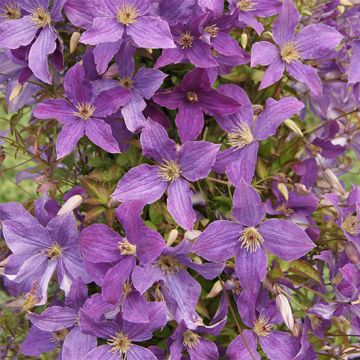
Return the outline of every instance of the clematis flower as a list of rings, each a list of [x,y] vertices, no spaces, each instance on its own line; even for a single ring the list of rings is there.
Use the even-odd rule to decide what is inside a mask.
[[[61,355],[63,359],[81,359],[91,350],[97,346],[97,338],[93,335],[89,335],[82,332],[79,325],[80,309],[84,304],[87,297],[87,286],[79,277],[73,283],[69,294],[65,302],[65,306],[50,306],[40,314],[30,313],[29,318],[33,325],[21,346],[21,352],[26,355],[31,356],[39,356],[46,348],[51,349],[51,347],[55,348],[59,342],[62,342]]]
[[[82,360],[105,359],[121,360],[125,359],[132,360],[138,359],[147,360],[157,360],[157,357],[148,349],[133,343],[143,342],[152,338],[152,332],[166,325],[166,308],[164,302],[149,302],[149,322],[145,324],[132,323],[124,320],[120,314],[113,321],[99,320],[95,320],[88,315],[83,309],[80,316],[81,329],[85,332],[106,340],[106,344],[97,347],[89,352]]]
[[[30,68],[36,77],[45,82],[51,84],[51,76],[48,67],[48,56],[56,51],[56,42],[59,37],[52,23],[63,20],[61,13],[63,2],[59,0],[55,0],[50,8],[48,0],[38,0],[30,1],[20,0],[15,2],[5,2],[1,8],[5,15],[6,20],[0,23],[0,48],[15,49],[31,44],[28,56]]]
[[[313,60],[328,56],[331,51],[339,44],[343,37],[336,29],[324,24],[312,24],[305,27],[297,34],[295,30],[300,21],[299,13],[291,0],[284,0],[281,11],[273,26],[273,38],[276,45],[266,41],[257,42],[253,45],[251,53],[251,66],[262,65],[269,66],[265,73],[261,83],[259,89],[263,89],[273,84],[282,78],[285,69],[295,79],[306,84],[314,95],[321,95],[322,91],[322,82],[315,68],[309,65],[304,64],[299,60]]]
[[[281,123],[301,110],[305,105],[293,97],[284,97],[277,101],[273,99],[268,99],[264,110],[255,118],[251,102],[244,90],[237,86],[233,85],[221,85],[218,91],[242,104],[241,108],[237,113],[225,116],[216,116],[217,123],[228,133],[227,137],[230,148],[218,153],[214,169],[218,173],[225,173],[233,184],[237,185],[242,177],[247,183],[251,182],[255,171],[259,142],[275,134],[277,129]]]
[[[105,14],[94,19],[92,27],[83,34],[80,41],[86,44],[93,45],[104,43],[115,43],[129,36],[137,46],[145,48],[171,48],[175,47],[167,22],[156,16],[148,15],[151,9],[152,1],[148,0],[138,1],[140,0],[109,0],[104,3],[108,8]]]
[[[175,120],[182,142],[195,139],[200,135],[204,125],[204,113],[213,116],[228,115],[240,111],[241,105],[234,99],[212,88],[207,72],[202,69],[195,69],[186,74],[180,86],[176,87],[172,92],[167,91],[159,92],[153,96],[153,100],[160,105],[170,109],[179,109]]]
[[[28,292],[32,290],[36,284],[39,289],[41,294],[40,298],[34,299],[34,304],[41,305],[46,303],[48,285],[53,274],[56,271],[60,288],[68,295],[72,283],[76,278],[81,277],[87,282],[88,276],[83,267],[83,263],[80,256],[79,247],[78,231],[75,219],[72,213],[68,213],[64,215],[55,217],[48,222],[46,227],[40,224],[37,220],[24,210],[22,210],[20,216],[16,219],[2,220],[3,234],[6,244],[13,253],[10,257],[5,272],[5,276],[19,287],[21,291]],[[5,216],[11,216],[12,210],[16,210],[16,207],[12,209],[4,209]]]
[[[78,63],[68,70],[65,76],[64,85],[66,99],[50,99],[37,105],[33,112],[34,116],[40,119],[48,119],[55,118],[64,125],[59,134],[56,142],[57,158],[61,158],[69,154],[73,149],[81,137],[85,135],[94,143],[103,149],[111,153],[115,153],[120,152],[118,143],[111,130],[111,126],[105,122],[104,118],[118,111],[120,107],[126,104],[130,98],[130,93],[128,89],[120,88],[109,89],[96,95],[93,87],[90,82],[86,79],[83,67]]]
[[[281,6],[281,0],[229,0],[229,5],[230,13],[236,15],[240,23],[244,23],[254,29],[259,35],[263,32],[264,28],[262,24],[256,20],[256,17],[269,17],[279,13]]]
[[[127,128],[132,132],[137,132],[144,126],[146,120],[143,114],[143,112],[146,107],[146,103],[144,99],[150,100],[156,91],[161,85],[164,79],[167,75],[159,70],[142,67],[135,73],[135,62],[133,56],[134,56],[135,48],[131,48],[127,43],[123,43],[115,57],[116,61],[119,80],[104,80],[101,85],[107,88],[114,88],[119,87],[127,89],[130,91],[130,98],[128,102],[121,110],[121,114],[123,115]]]
[[[266,250],[283,259],[290,261],[302,257],[315,246],[304,230],[288,220],[270,219],[261,222],[265,215],[265,207],[255,189],[249,185],[242,179],[236,188],[233,201],[234,202],[233,213],[234,221],[221,220],[211,223],[199,237],[192,248],[194,252],[210,261],[223,261],[235,256],[235,271],[242,287],[255,293],[258,289],[261,281],[265,278],[267,270],[267,259]]]
[[[158,164],[154,165],[143,164],[129,170],[120,180],[112,196],[116,200],[123,202],[134,200],[140,200],[149,204],[159,200],[166,190],[168,195],[167,204],[168,210],[178,224],[186,229],[191,230],[196,220],[196,215],[192,207],[191,197],[190,182],[205,178],[210,172],[214,163],[219,146],[205,141],[201,141],[187,142],[177,149],[174,141],[169,138],[165,130],[160,124],[156,123],[149,119],[141,134],[140,140],[142,145],[144,155],[153,158]]]

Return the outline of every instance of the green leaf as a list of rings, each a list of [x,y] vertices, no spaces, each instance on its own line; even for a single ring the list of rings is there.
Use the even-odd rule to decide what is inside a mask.
[[[291,262],[289,267],[289,271],[297,275],[299,275],[303,277],[312,279],[321,284],[321,278],[319,274],[315,268],[305,261],[303,260],[298,260]]]
[[[161,212],[161,206],[158,205],[160,204],[152,204],[149,209],[149,216],[151,221],[156,225],[160,225],[163,221],[163,216]]]

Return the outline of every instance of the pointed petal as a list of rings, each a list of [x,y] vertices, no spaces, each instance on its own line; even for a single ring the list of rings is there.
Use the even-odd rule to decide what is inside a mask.
[[[97,340],[95,336],[82,333],[79,326],[75,326],[69,333],[66,337],[63,344],[62,349],[62,355],[63,359],[83,360],[88,352],[95,348],[97,344]]]
[[[112,351],[111,352],[112,348],[110,345],[102,345],[100,346],[95,348],[86,354],[83,360],[92,360],[96,359],[107,360],[119,360],[119,357],[117,353]]]
[[[229,360],[260,360],[260,356],[257,351],[257,339],[255,334],[252,331],[246,330],[243,332],[243,336],[239,335],[231,342],[226,352],[226,354]],[[245,339],[247,346],[244,343],[244,339]]]
[[[250,185],[245,182],[242,178],[236,188],[233,199],[233,215],[236,220],[241,224],[245,226],[257,226],[264,217],[266,213],[265,207],[257,191]]]
[[[53,350],[57,347],[58,343],[57,341],[54,341],[54,336],[52,333],[43,331],[39,329],[34,326],[32,326],[26,336],[20,347],[20,353],[29,356],[39,357],[43,352],[48,352]]]
[[[214,359],[218,359],[219,355],[217,347],[215,343],[211,341],[201,338],[200,338],[198,343],[194,346],[190,347],[187,349],[191,360],[199,360]]]
[[[184,144],[184,142],[196,139],[200,134],[203,128],[204,124],[204,116],[202,111],[200,107],[195,105],[196,106],[188,105],[180,105],[175,120],[181,140]]]
[[[258,90],[260,90],[264,89],[272,85],[282,78],[285,68],[285,64],[283,60],[282,60],[279,55],[270,65],[267,70],[266,70]]]
[[[96,65],[96,69],[99,74],[103,74],[107,69],[109,65],[110,62],[114,56],[119,50],[122,42],[118,41],[117,42],[113,42],[101,43],[96,46],[93,51],[94,59]]]
[[[210,91],[205,91],[200,94],[200,99],[201,107],[203,108],[204,112],[210,115],[214,116],[218,116],[231,114],[236,113],[241,110],[241,105],[234,99],[219,92],[215,90],[208,90]]]
[[[144,296],[137,291],[133,291],[126,296],[124,303],[122,307],[122,315],[124,320],[135,323],[148,323],[149,321],[147,303]]]
[[[299,343],[297,339],[290,334],[278,331],[271,331],[268,336],[259,337],[259,341],[261,346],[263,350],[270,360],[284,360],[293,359],[296,355],[300,349]]]
[[[192,251],[197,254],[210,261],[214,261],[218,262],[223,261],[235,256],[236,250],[239,246],[239,242],[240,234],[243,228],[238,224],[230,221],[221,220],[215,221],[209,224],[205,230],[200,235],[193,246]]]
[[[57,159],[62,158],[72,152],[74,148],[78,142],[84,135],[85,126],[84,121],[80,120],[63,126],[57,138],[56,143],[56,147]]]
[[[312,249],[315,245],[308,236],[304,230],[297,225],[285,220],[273,219],[269,219],[259,226],[258,230],[264,238],[264,247],[269,251],[285,260],[292,260],[297,259],[303,256]]]
[[[150,350],[140,346],[132,344],[127,354],[127,360],[157,360],[157,358]]]
[[[200,40],[194,40],[191,47],[186,50],[186,54],[190,62],[199,68],[210,68],[218,65],[216,61],[213,57],[211,53],[210,46],[202,41]]]
[[[78,119],[74,116],[74,109],[72,105],[64,99],[50,99],[39,104],[34,108],[33,113],[34,116],[39,119],[50,119],[55,118],[63,124],[67,124],[72,123]]]
[[[129,101],[130,97],[130,91],[121,87],[117,87],[101,92],[96,98],[94,102],[95,111],[94,113],[94,117],[105,117],[113,114],[118,111],[120,107],[125,105]]]
[[[138,70],[138,71],[134,80],[134,87],[144,98],[149,99],[153,96],[155,92],[159,89],[163,82],[163,81],[167,75],[161,71],[156,69],[151,69],[143,67]]]
[[[156,266],[153,264],[148,264],[144,266],[135,266],[135,267],[132,273],[132,281],[135,288],[142,294],[152,286],[155,282],[163,279],[163,275],[158,266]]]
[[[158,175],[159,169],[157,166],[152,166],[145,164],[143,164],[128,171],[120,180],[115,191],[112,195],[113,198],[122,202],[133,200],[142,200],[148,203],[156,202],[163,194],[168,186],[167,182],[162,180]]]
[[[253,44],[251,51],[251,67],[253,67],[259,65],[269,65],[279,58],[279,51],[277,47],[269,42],[265,41],[260,41]]]
[[[193,209],[191,200],[193,192],[189,189],[189,183],[184,179],[180,177],[171,183],[168,188],[167,195],[168,193],[167,206],[168,210],[176,222],[186,230],[192,230],[196,219],[196,215]]]
[[[49,221],[46,228],[50,234],[53,241],[57,242],[60,246],[64,247],[69,246],[77,246],[79,241],[79,236],[76,221],[74,216],[72,212],[70,212],[63,215],[57,216]]]

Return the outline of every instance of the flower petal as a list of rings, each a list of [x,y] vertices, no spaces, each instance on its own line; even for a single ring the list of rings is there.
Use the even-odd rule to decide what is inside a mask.
[[[70,103],[63,99],[50,99],[43,102],[39,104],[34,108],[33,113],[34,116],[39,119],[50,119],[55,118],[63,124],[69,124],[79,119],[74,116],[74,108]]]
[[[112,351],[112,347],[109,345],[102,345],[95,348],[86,354],[83,360],[92,360],[96,359],[107,360],[119,360],[119,357],[117,353]]]
[[[248,330],[244,330],[242,335],[237,336],[230,344],[227,349],[226,353],[228,360],[260,360],[260,356],[257,351],[257,338],[254,332]],[[247,347],[244,343],[244,337],[247,345]]]
[[[62,349],[62,353],[63,359],[83,360],[88,352],[95,348],[97,344],[97,340],[95,336],[86,334],[81,331],[79,326],[75,326],[69,333],[66,337],[63,344]]]
[[[290,334],[278,331],[271,331],[268,336],[259,337],[259,341],[262,348],[265,353],[270,360],[284,360],[293,359],[297,354],[300,349],[300,344],[296,337],[295,337]]]
[[[80,139],[84,136],[85,130],[85,123],[81,120],[63,126],[57,138],[56,142],[56,146],[57,160],[71,153],[74,148]]]
[[[132,291],[126,297],[123,305],[122,306],[122,316],[124,320],[135,323],[149,323],[148,310],[147,305],[148,303],[143,295],[140,295],[138,291]]]
[[[157,360],[157,358],[149,349],[136,345],[132,344],[126,355],[127,355],[126,359],[129,360]]]
[[[130,97],[130,90],[120,87],[116,87],[111,89],[101,92],[96,98],[94,102],[95,111],[94,113],[94,117],[105,117],[113,114],[118,111],[120,107],[125,105],[129,101]]]
[[[265,72],[263,78],[259,87],[259,91],[266,88],[272,85],[276,82],[281,79],[284,73],[285,68],[285,64],[283,60],[279,56],[272,62]]]
[[[155,92],[159,89],[163,82],[163,81],[167,75],[161,71],[156,69],[151,69],[143,67],[138,70],[138,71],[135,77],[134,82],[134,87],[144,98],[149,99],[153,96]]]
[[[196,105],[180,105],[175,120],[181,140],[184,144],[184,142],[196,139],[200,134],[203,128],[204,124],[204,116],[202,111],[200,107]]]
[[[269,65],[275,61],[279,56],[279,51],[277,47],[269,42],[265,41],[260,41],[253,44],[251,51],[251,67],[253,67],[257,65]]]

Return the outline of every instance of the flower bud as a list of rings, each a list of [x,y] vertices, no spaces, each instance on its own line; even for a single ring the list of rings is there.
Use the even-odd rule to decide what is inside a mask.
[[[76,49],[78,45],[81,35],[79,32],[73,32],[70,39],[70,47],[69,45],[70,50],[70,54],[72,54]]]
[[[281,194],[282,194],[286,201],[288,201],[289,197],[289,195],[287,187],[284,183],[278,183],[277,186],[278,189]]]
[[[293,330],[294,326],[294,320],[291,308],[288,300],[286,296],[282,294],[278,294],[276,298],[276,305],[279,311],[286,326],[291,330]]]
[[[345,194],[345,191],[337,176],[335,174],[331,169],[326,169],[324,172],[324,177],[327,182],[332,186],[335,191],[341,194]]]
[[[213,298],[219,294],[222,290],[222,286],[220,280],[216,281],[209,293],[207,294],[206,298]]]
[[[188,241],[193,241],[200,236],[201,232],[202,231],[197,230],[193,230],[191,231],[186,231],[184,235],[185,239],[190,240]]]
[[[245,49],[247,45],[248,41],[248,35],[246,33],[242,33],[240,39],[241,47],[242,45],[243,49]]]
[[[177,238],[179,233],[178,230],[174,229],[172,229],[169,234],[167,238],[167,246],[171,246],[175,241]]]
[[[9,99],[10,103],[12,101],[22,93],[23,89],[23,85],[19,83],[17,83],[12,90],[10,94]]]
[[[301,130],[297,124],[292,120],[290,119],[288,119],[284,121],[284,124],[291,130],[296,134],[301,137],[303,137],[304,136]]]
[[[81,205],[83,200],[81,196],[79,195],[74,195],[68,199],[60,209],[57,214],[59,217],[59,215],[63,215],[67,213],[72,211],[77,208]]]

